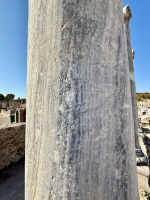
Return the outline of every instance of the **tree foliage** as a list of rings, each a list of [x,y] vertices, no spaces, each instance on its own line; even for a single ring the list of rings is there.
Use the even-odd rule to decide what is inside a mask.
[[[14,99],[15,97],[15,95],[11,93],[9,95],[9,93],[5,96],[2,94],[0,94],[0,100],[22,100],[23,103],[26,103],[26,99],[24,98],[22,98],[18,97],[18,99]]]
[[[137,93],[136,95],[137,101],[141,101],[145,99],[150,99],[150,93]]]
[[[0,100],[4,100],[5,98],[3,94],[0,94]]]
[[[13,94],[8,94],[5,96],[5,100],[14,100],[15,95]]]
[[[0,94],[0,100],[14,100],[15,95],[13,94],[8,94],[5,96],[2,94]]]

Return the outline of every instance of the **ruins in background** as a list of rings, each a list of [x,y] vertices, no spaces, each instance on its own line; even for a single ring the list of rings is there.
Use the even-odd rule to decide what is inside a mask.
[[[0,118],[1,118],[0,122],[0,126],[3,125],[7,125],[13,123],[27,122],[26,121],[26,100],[0,100]]]

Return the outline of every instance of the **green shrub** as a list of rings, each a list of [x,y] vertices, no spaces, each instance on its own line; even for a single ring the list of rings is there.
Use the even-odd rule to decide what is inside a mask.
[[[137,101],[141,101],[145,99],[150,99],[150,93],[137,93],[136,95]]]

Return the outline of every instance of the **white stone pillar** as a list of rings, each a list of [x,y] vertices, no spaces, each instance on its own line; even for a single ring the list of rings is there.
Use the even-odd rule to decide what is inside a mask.
[[[135,160],[135,154],[133,138],[131,134],[131,124],[130,87],[128,79],[128,69],[125,67],[128,63],[127,58],[124,54],[125,50],[125,33],[122,12],[122,2],[118,0],[103,1],[87,0],[74,1],[70,0],[29,0],[28,59],[27,88],[27,107],[26,140],[25,195],[26,200],[113,200],[138,200],[137,178]]]
[[[134,72],[134,67],[133,60],[135,56],[135,52],[131,47],[130,31],[130,27],[129,23],[132,16],[132,14],[129,5],[128,5],[123,8],[123,11],[124,19],[126,34],[126,39],[127,47],[128,57],[129,75],[131,94],[132,112],[133,116],[133,120],[132,122],[134,127],[135,145],[135,149],[137,158],[137,162],[147,162],[146,158],[141,149],[139,142],[138,124],[138,113],[137,108],[136,91],[135,83]]]

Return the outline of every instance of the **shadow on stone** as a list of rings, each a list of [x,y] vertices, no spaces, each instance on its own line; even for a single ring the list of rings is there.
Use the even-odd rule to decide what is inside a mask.
[[[150,188],[150,174],[148,178],[148,184]]]
[[[9,173],[3,172],[1,173],[0,174],[0,184],[1,184],[9,179],[12,175]]]
[[[18,162],[0,171],[0,200],[9,200],[13,199],[14,200],[24,200],[24,159],[23,159]]]

